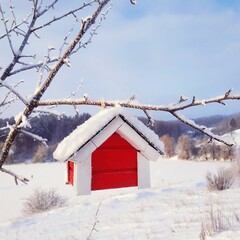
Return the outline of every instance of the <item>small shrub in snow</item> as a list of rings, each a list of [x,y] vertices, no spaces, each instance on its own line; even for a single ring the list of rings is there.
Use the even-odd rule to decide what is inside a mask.
[[[217,190],[219,191],[223,190],[228,189],[233,185],[234,179],[233,173],[229,169],[221,168],[217,171],[218,172],[214,174],[210,172],[209,172],[206,174],[207,186],[209,190],[213,191]]]
[[[206,212],[205,217],[202,223],[201,230],[199,236],[200,240],[206,240],[207,238],[207,236],[211,236],[215,233],[220,233],[220,232],[232,229],[233,222],[231,217],[227,216],[219,209],[214,208],[212,204],[211,205],[208,211]]]
[[[25,200],[24,205],[23,212],[27,214],[32,214],[47,211],[51,209],[60,207],[64,205],[66,203],[67,199],[67,198],[58,194],[54,189],[49,189],[51,190],[35,190],[33,194],[28,198]]]

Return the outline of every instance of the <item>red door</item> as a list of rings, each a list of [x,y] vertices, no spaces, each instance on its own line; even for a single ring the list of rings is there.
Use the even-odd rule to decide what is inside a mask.
[[[68,179],[68,184],[69,184],[73,185],[74,177],[74,163],[70,161],[67,162],[68,173],[68,177],[67,181]]]
[[[98,149],[93,152],[92,157],[92,178],[91,189],[96,190],[114,188],[128,187],[133,186],[137,186],[137,153],[136,149],[132,147],[129,143],[118,134],[114,133],[111,137],[102,144]]]

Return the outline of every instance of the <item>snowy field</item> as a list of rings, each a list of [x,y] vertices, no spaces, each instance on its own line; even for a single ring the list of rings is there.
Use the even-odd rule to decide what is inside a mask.
[[[64,175],[65,165],[61,163],[31,164],[12,165],[8,168],[31,179],[29,184],[16,186],[13,179],[5,174],[0,174],[0,240],[51,240],[120,239],[157,239],[166,240],[223,239],[236,240],[240,239],[240,188],[236,185],[231,189],[218,192],[209,192],[206,188],[205,176],[207,171],[214,171],[220,167],[229,166],[231,163],[215,162],[196,162],[165,159],[151,165],[151,179],[153,187],[151,189],[139,190],[135,188],[130,188],[100,191],[95,191],[90,195],[76,197],[70,186],[64,184]],[[25,216],[22,212],[23,202],[34,190],[39,188],[48,190],[53,187],[60,194],[69,197],[66,206],[40,214]],[[209,213],[216,213],[224,229],[209,236],[199,238],[203,222],[206,226]]]

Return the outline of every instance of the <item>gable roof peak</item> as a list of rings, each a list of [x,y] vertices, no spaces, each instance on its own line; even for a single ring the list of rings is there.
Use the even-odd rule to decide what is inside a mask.
[[[135,117],[130,114],[125,108],[118,106],[115,107],[107,108],[101,110],[96,114],[89,119],[84,123],[76,128],[71,134],[64,138],[62,142],[58,146],[53,155],[56,160],[62,161],[66,161],[82,147],[98,134],[106,127],[116,118],[119,117],[138,133],[141,137],[145,139],[155,150],[159,152],[159,154],[163,154],[162,149],[163,149],[163,145],[159,138],[151,129],[146,126],[139,120]]]

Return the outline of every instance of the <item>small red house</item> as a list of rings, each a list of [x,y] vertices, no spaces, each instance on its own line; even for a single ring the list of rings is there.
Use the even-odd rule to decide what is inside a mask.
[[[149,160],[156,161],[162,153],[162,144],[156,134],[136,118],[131,116],[127,111],[120,107],[115,107],[108,109],[104,109],[81,125],[62,141],[58,146],[54,153],[54,158],[60,161],[67,161],[67,183],[72,184],[78,195],[88,194],[93,190],[128,187],[135,186],[142,188],[150,187],[150,171]]]

